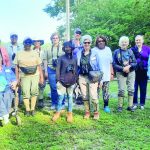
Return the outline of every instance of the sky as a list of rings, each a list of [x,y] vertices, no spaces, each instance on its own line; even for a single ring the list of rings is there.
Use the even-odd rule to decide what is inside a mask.
[[[17,33],[18,35],[18,42],[22,42],[25,37],[31,37],[32,39],[39,38],[43,40],[45,40],[45,42],[49,42],[50,36],[54,31],[55,33],[57,26],[61,23],[56,20],[57,19],[50,18],[50,16],[42,10],[46,5],[50,3],[51,0],[0,0],[0,38],[2,42],[9,42],[10,40],[10,34],[13,33]]]

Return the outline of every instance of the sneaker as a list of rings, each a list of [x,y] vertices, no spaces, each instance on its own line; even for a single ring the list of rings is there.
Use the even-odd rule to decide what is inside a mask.
[[[123,108],[122,107],[118,107],[118,112],[122,112]]]
[[[33,109],[31,112],[32,117],[33,116],[35,116],[35,111]]]
[[[144,106],[142,104],[140,107],[141,110],[144,110]]]
[[[52,110],[55,110],[56,109],[55,105],[53,105],[49,108]]]
[[[138,108],[137,104],[136,106],[135,104],[133,107],[134,110]]]
[[[9,123],[9,114],[5,115],[3,117],[3,124],[5,125]]]
[[[30,116],[30,111],[25,111],[24,115],[28,117]]]
[[[134,112],[134,108],[132,107],[127,107],[127,111],[129,111]]]
[[[105,106],[104,110],[106,113],[110,113],[110,108],[107,106]]]

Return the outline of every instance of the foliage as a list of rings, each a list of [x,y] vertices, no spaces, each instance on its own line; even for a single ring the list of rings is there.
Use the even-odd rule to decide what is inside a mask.
[[[102,34],[108,37],[109,43],[113,50],[118,47],[118,41],[120,37],[120,36],[125,35],[129,36],[131,40],[131,45],[135,44],[134,43],[134,39],[135,35],[140,34],[145,35],[145,42],[146,44],[150,44],[150,37],[149,39],[150,34],[149,30],[150,26],[149,17],[150,19],[150,14],[148,11],[150,7],[150,1],[148,0],[127,0],[129,1],[121,0],[88,0],[78,0],[77,3],[72,4],[74,3],[71,0],[72,22],[72,28],[80,27],[83,31],[83,34],[89,34],[93,36],[94,39],[98,34]],[[48,13],[53,17],[56,17],[63,12],[64,13],[65,9],[65,5],[64,1],[61,1],[61,9],[60,8],[57,14],[52,11],[50,11],[44,10]],[[54,3],[59,5],[54,5],[53,8],[57,10],[57,7],[60,6],[60,1],[59,0],[55,0]],[[51,8],[48,4],[47,8]],[[62,10],[63,7],[63,11]]]
[[[138,109],[133,113],[126,111],[127,104],[127,100],[125,100],[123,113],[118,113],[116,110],[117,106],[117,102],[116,98],[111,98],[110,101],[111,114],[104,113],[103,108],[103,103],[100,99],[100,118],[98,121],[94,121],[92,118],[88,120],[83,120],[84,111],[82,108],[74,109],[74,121],[71,125],[66,122],[66,113],[62,115],[61,119],[59,119],[55,124],[51,120],[53,112],[45,109],[38,111],[35,117],[25,117],[20,109],[20,115],[22,119],[22,126],[17,127],[16,123],[14,118],[11,118],[11,124],[4,127],[0,127],[0,149],[5,150],[42,150],[40,149],[49,150],[65,150],[67,149],[72,150],[77,149],[82,150],[86,149],[114,150],[126,150],[130,149],[137,150],[148,150],[150,146],[150,127],[149,123],[150,117],[150,101],[148,100],[144,111]],[[116,94],[117,84],[116,82],[111,82],[110,87],[110,92]]]

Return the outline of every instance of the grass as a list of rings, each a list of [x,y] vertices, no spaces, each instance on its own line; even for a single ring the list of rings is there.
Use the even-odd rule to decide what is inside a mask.
[[[122,113],[118,113],[116,110],[117,106],[117,98],[111,98],[110,101],[111,113],[109,114],[104,113],[102,109],[103,107],[103,103],[100,99],[100,112],[101,116],[99,120],[95,121],[91,119],[87,120],[83,120],[84,111],[81,109],[74,109],[74,121],[71,125],[66,122],[66,114],[63,114],[61,118],[55,124],[51,120],[53,113],[52,111],[42,110],[38,110],[36,117],[25,117],[23,114],[23,110],[20,111],[20,115],[22,119],[22,126],[16,126],[15,118],[11,118],[11,124],[0,128],[0,150],[86,150],[84,149],[91,150],[128,150],[150,150],[150,102],[148,99],[146,102],[146,106],[144,111],[139,109],[132,113],[125,110],[127,106],[127,100],[125,100],[124,109]],[[117,94],[117,84],[113,81],[110,86],[110,93],[114,93]]]

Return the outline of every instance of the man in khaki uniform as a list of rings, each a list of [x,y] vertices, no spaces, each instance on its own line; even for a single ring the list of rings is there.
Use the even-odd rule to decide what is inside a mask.
[[[33,115],[35,114],[35,107],[38,94],[38,87],[39,81],[40,79],[40,83],[43,84],[43,77],[41,67],[41,60],[39,56],[35,50],[34,52],[31,48],[32,43],[32,39],[28,38],[23,41],[24,47],[24,51],[21,51],[17,53],[15,58],[14,63],[16,65],[15,69],[16,71],[16,76],[18,81],[21,85],[22,90],[23,94],[23,100],[26,108],[25,115],[29,116],[30,114]],[[31,101],[31,108],[30,105],[30,99]]]

